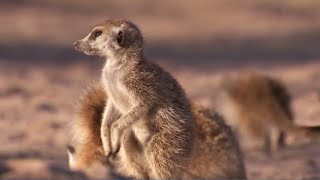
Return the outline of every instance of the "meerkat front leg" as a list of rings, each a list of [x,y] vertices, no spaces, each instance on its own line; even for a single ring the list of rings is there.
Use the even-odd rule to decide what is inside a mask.
[[[111,140],[112,154],[115,155],[119,151],[121,142],[123,137],[123,132],[129,127],[141,118],[147,115],[148,112],[151,106],[149,105],[139,105],[134,107],[133,107],[128,113],[124,115],[119,119],[111,125]]]
[[[110,100],[109,100],[106,105],[101,124],[101,137],[104,153],[105,151],[105,155],[110,156],[112,151],[111,144],[111,132],[110,130],[112,125],[120,116],[120,114],[114,106]]]

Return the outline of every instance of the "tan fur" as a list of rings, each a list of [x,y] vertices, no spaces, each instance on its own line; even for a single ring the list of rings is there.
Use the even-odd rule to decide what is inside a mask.
[[[248,72],[234,77],[229,77],[223,80],[220,99],[218,100],[217,107],[226,119],[228,123],[232,126],[244,137],[262,142],[264,141],[265,150],[269,153],[279,148],[279,146],[284,145],[284,135],[291,135],[293,134],[298,135],[306,134],[307,128],[300,128],[294,125],[293,120],[293,115],[291,111],[290,100],[291,102],[290,96],[285,87],[280,81],[258,73],[252,72]]]
[[[286,144],[293,145],[299,144],[303,144],[315,142],[319,142],[320,138],[320,126],[298,126],[295,128],[299,130],[297,130],[286,137]]]
[[[246,175],[241,152],[240,151],[238,143],[230,127],[226,125],[223,119],[215,112],[203,107],[199,105],[194,104],[192,108],[195,119],[196,129],[196,133],[194,153],[189,168],[188,168],[190,173],[196,175],[196,178],[191,179],[246,179]]]
[[[183,177],[185,179],[244,179],[246,178],[244,166],[241,153],[239,150],[238,144],[232,132],[228,126],[226,126],[222,118],[212,111],[198,105],[193,105],[192,109],[195,119],[195,134],[196,136],[192,159]],[[105,105],[104,100],[97,100],[96,97],[104,97],[105,96],[105,92],[95,88],[102,88],[98,86],[89,89],[84,98],[95,102],[89,103],[84,103],[81,107],[89,106],[86,108],[80,108],[79,120],[85,119],[90,122],[87,124],[96,123],[98,127],[100,122],[96,120],[92,114],[99,114],[99,109]],[[141,158],[139,152],[141,149],[135,136],[130,132],[123,144],[128,147],[122,148],[125,150],[135,150],[132,152],[138,152],[136,155],[126,157],[127,161],[131,162],[133,166],[140,165],[135,163],[135,162]],[[86,154],[94,159],[102,159],[104,155],[102,153],[100,158],[96,158],[90,154],[92,150],[102,148],[102,146],[98,140],[96,147],[87,152],[83,149],[74,151],[77,153]],[[90,105],[100,103],[100,107],[96,106],[97,113]],[[100,138],[100,131],[98,131],[92,135],[94,135]],[[145,169],[146,174],[147,169],[141,166],[140,169]],[[98,96],[97,96],[96,92],[102,93]],[[126,171],[130,171],[130,167],[128,167]],[[90,126],[87,128],[91,128],[94,126]],[[86,171],[87,167],[83,170]]]
[[[104,108],[107,99],[106,94],[103,90],[102,85],[96,84],[86,91],[80,99],[78,104],[76,116],[73,121],[72,126],[72,140],[71,145],[68,152],[74,154],[74,158],[78,160],[73,166],[71,161],[69,163],[71,169],[75,170],[82,169],[86,168],[96,161],[101,161],[104,154],[101,141],[100,134],[101,123],[102,115]],[[87,120],[90,119],[90,121]]]
[[[181,178],[184,169],[189,163],[191,156],[194,138],[193,127],[193,120],[191,108],[183,90],[175,79],[169,74],[156,65],[149,62],[144,58],[143,49],[143,39],[138,27],[129,21],[121,20],[109,20],[100,24],[93,29],[88,36],[76,43],[76,49],[84,52],[90,55],[98,55],[108,59],[102,73],[102,83],[107,93],[108,99],[101,125],[101,136],[104,153],[117,165],[119,171],[129,176],[145,179],[177,179]],[[135,137],[137,144],[141,144],[137,148],[127,149],[126,143],[132,143],[131,137]],[[140,156],[139,160],[133,162],[129,160],[133,156]]]

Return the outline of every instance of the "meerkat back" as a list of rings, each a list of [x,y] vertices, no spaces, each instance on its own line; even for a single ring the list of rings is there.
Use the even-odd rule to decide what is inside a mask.
[[[220,116],[215,112],[199,105],[194,104],[192,107],[195,118],[196,134],[195,147],[193,157],[189,168],[192,178],[213,179],[246,179],[246,174],[242,154],[240,150],[239,145],[230,127],[227,126],[221,116]]]
[[[242,137],[248,138],[257,142],[264,142],[265,149],[268,153],[272,150],[277,149],[282,142],[281,138],[284,132],[293,130],[293,117],[290,105],[290,97],[284,85],[278,80],[254,72],[250,72],[236,77],[229,77],[224,80],[222,86],[222,93],[224,96],[217,102],[221,102],[223,108],[218,108],[225,118],[227,122],[231,121],[230,125],[237,130]],[[224,106],[228,104],[231,106]]]

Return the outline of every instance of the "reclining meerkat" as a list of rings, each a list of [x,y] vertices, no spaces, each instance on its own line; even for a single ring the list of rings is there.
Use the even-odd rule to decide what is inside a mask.
[[[231,130],[217,114],[201,106],[193,104],[192,108],[195,124],[195,143],[191,160],[186,172],[183,176],[183,179],[246,179],[246,175],[241,153],[237,142]],[[101,153],[102,145],[99,127],[101,126],[102,114],[102,110],[105,106],[107,98],[107,95],[104,89],[99,85],[94,85],[84,94],[80,100],[76,116],[72,124],[73,133],[74,139],[69,147],[73,151],[69,152],[69,165],[71,169],[80,170],[86,172],[94,162],[98,162],[105,163],[103,153]],[[137,148],[140,145],[133,143],[127,149]],[[136,142],[136,137],[130,137],[132,142]],[[133,156],[129,160],[132,158],[141,158]],[[85,148],[82,146],[87,146],[90,148]]]
[[[238,131],[241,136],[245,138],[250,138],[250,140],[256,140],[260,142],[264,142],[265,149],[268,154],[282,146],[285,145],[286,137],[289,136],[297,138],[302,137],[314,139],[318,134],[315,127],[300,127],[295,125],[293,121],[293,114],[291,108],[291,98],[284,84],[276,79],[254,72],[250,72],[239,76],[224,79],[221,88],[221,92],[217,102],[217,109],[225,118],[228,124]]]
[[[144,56],[143,38],[137,26],[131,22],[124,20],[107,20],[94,27],[88,35],[74,44],[76,49],[83,52],[88,55],[95,55],[103,57],[106,61],[102,74],[102,83],[106,91],[108,99],[104,112],[101,124],[101,135],[103,150],[106,156],[118,166],[119,171],[136,178],[141,179],[180,179],[191,158],[194,139],[194,126],[191,108],[189,101],[186,97],[184,91],[173,77],[167,72],[158,66],[146,60]],[[135,143],[142,146],[130,149],[125,148],[134,142],[129,139],[135,137]],[[130,161],[125,159],[132,156],[141,157],[135,161]]]
[[[197,104],[193,104],[192,109],[195,119],[195,130],[196,134],[195,143],[192,160],[188,168],[188,172],[197,176],[188,179],[195,179],[195,177],[199,179],[246,179],[246,175],[245,168],[243,161],[243,157],[239,147],[239,144],[230,127],[226,125],[222,117],[215,112]]]

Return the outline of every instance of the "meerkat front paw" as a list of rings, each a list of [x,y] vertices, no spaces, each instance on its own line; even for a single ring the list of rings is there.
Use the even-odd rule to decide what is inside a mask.
[[[123,130],[119,125],[118,123],[114,123],[113,125],[112,123],[111,130],[111,142],[112,156],[114,156],[119,152],[121,143],[121,140],[123,136]]]
[[[109,123],[103,123],[103,125],[101,127],[101,136],[102,144],[104,152],[104,153],[108,158],[111,155],[112,151],[111,145],[110,130],[111,124]]]

